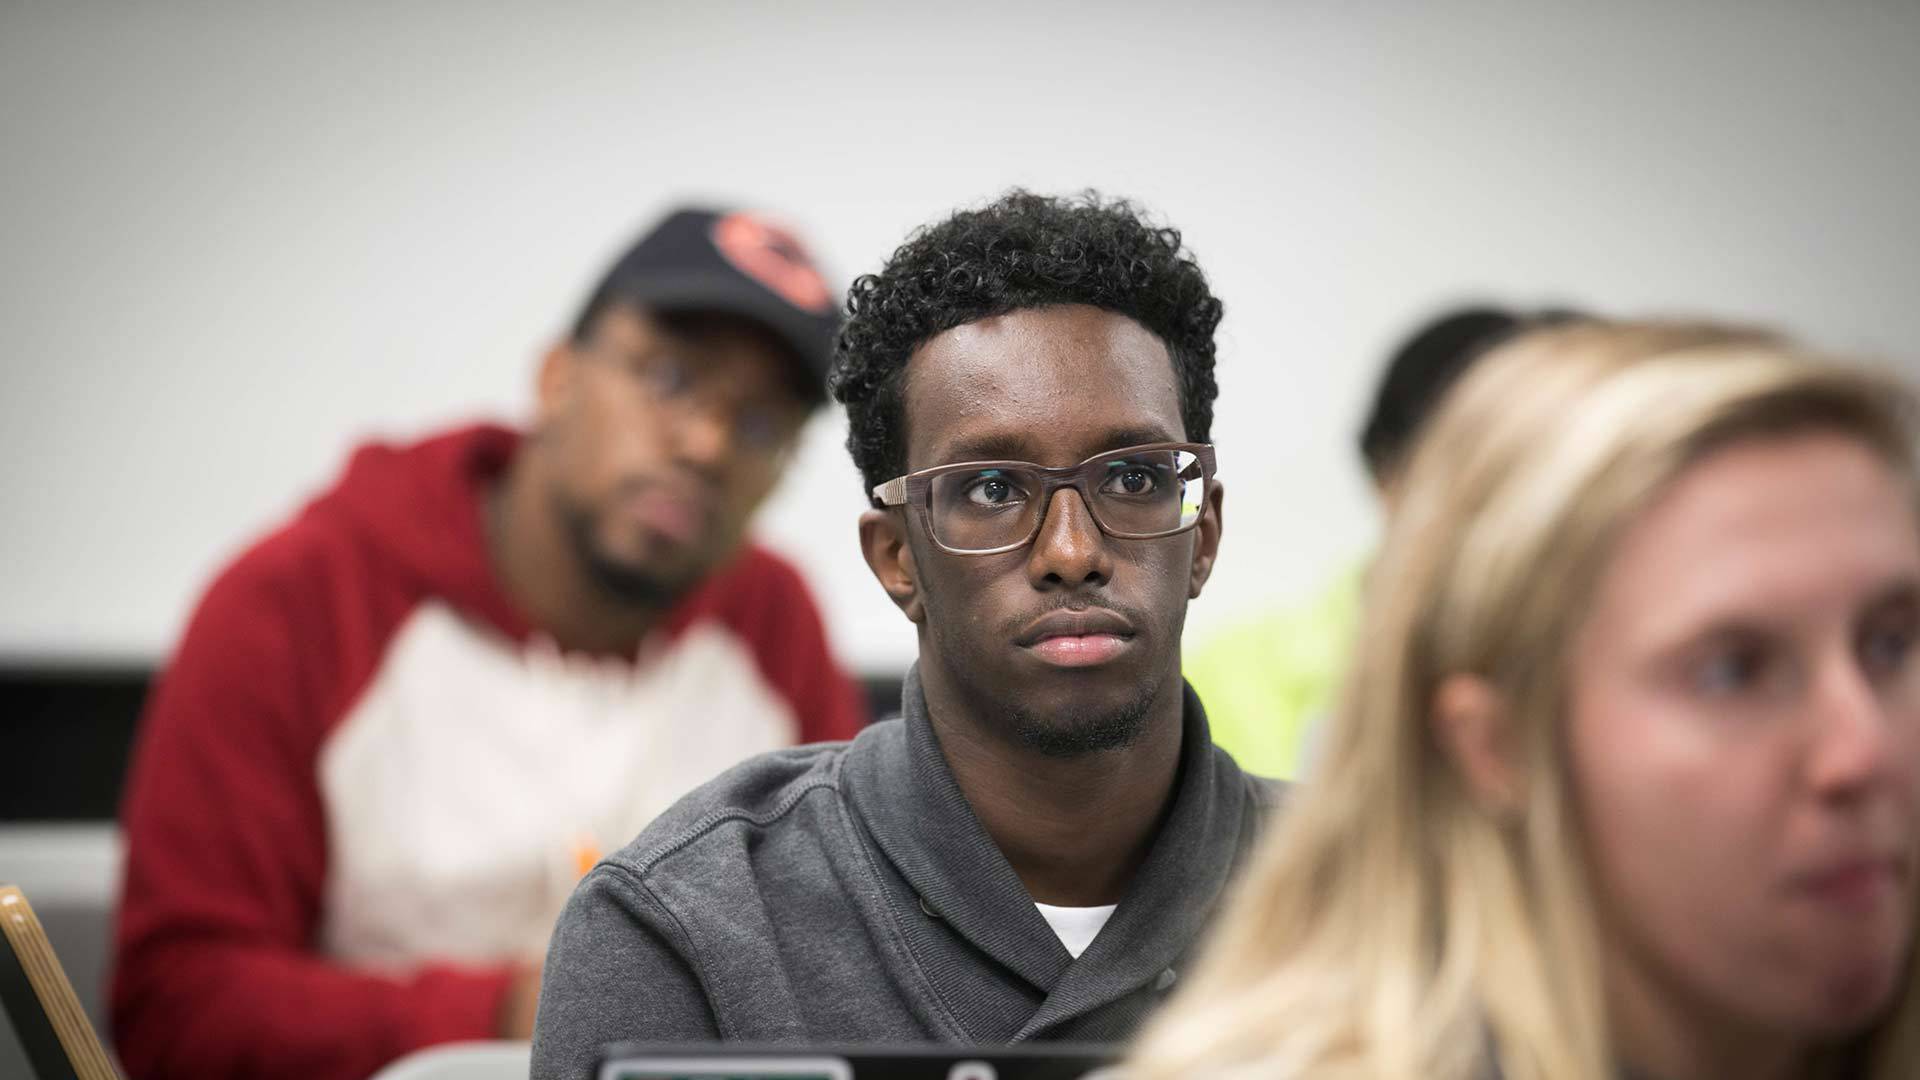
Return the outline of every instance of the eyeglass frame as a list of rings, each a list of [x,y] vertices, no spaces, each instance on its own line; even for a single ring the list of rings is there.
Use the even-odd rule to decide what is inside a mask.
[[[1054,493],[1063,488],[1074,488],[1096,528],[1108,538],[1132,540],[1161,539],[1193,530],[1205,515],[1205,503],[1216,481],[1216,450],[1211,443],[1163,442],[1136,445],[1100,452],[1073,466],[1047,467],[1028,461],[1005,459],[962,462],[931,467],[899,476],[874,487],[870,494],[877,508],[899,507],[913,510],[929,540],[944,553],[959,556],[990,556],[1015,551],[1032,543],[1042,530]],[[1087,468],[1104,459],[1153,451],[1186,451],[1194,454],[1202,470],[1201,512],[1192,521],[1171,530],[1146,533],[1127,533],[1110,530],[1100,518],[1087,485]],[[975,550],[951,548],[940,540],[931,524],[931,491],[934,478],[952,472],[1010,467],[1031,472],[1040,478],[1039,510],[1031,530],[1022,540],[995,548]]]
[[[631,381],[655,407],[667,409],[692,407],[723,420],[729,429],[729,438],[739,443],[744,456],[757,459],[776,472],[784,471],[795,450],[799,431],[811,409],[803,403],[801,424],[788,431],[780,431],[779,417],[769,420],[769,439],[764,441],[751,436],[743,437],[744,428],[738,415],[718,416],[722,411],[712,401],[701,400],[699,365],[692,362],[678,349],[641,350],[611,346],[592,339],[575,343],[576,355],[583,361],[614,367],[616,374]],[[686,377],[686,382],[668,384],[668,374]]]

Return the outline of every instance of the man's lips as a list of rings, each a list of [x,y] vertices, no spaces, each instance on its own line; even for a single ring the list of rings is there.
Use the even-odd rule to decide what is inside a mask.
[[[710,515],[709,507],[702,500],[660,490],[650,490],[633,495],[622,502],[622,510],[644,528],[674,543],[685,545],[697,541],[705,531]]]
[[[1108,663],[1130,648],[1135,631],[1131,623],[1119,614],[1106,609],[1089,608],[1081,610],[1057,610],[1030,622],[1015,641],[1045,663],[1062,667],[1088,667]]]
[[[1089,667],[1107,663],[1121,654],[1131,643],[1131,639],[1107,634],[1078,636],[1058,636],[1046,638],[1029,648],[1034,654],[1047,663],[1062,667]]]

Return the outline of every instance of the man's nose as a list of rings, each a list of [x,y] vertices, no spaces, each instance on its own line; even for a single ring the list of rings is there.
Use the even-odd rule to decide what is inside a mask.
[[[1079,492],[1071,487],[1055,490],[1047,505],[1041,527],[1030,551],[1028,571],[1035,588],[1070,587],[1105,584],[1111,578],[1113,567],[1106,536],[1100,531]]]

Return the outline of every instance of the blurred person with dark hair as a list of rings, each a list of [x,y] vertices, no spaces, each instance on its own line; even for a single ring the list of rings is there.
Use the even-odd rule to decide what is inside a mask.
[[[1469,307],[1447,312],[1422,325],[1394,351],[1379,382],[1371,409],[1359,435],[1359,451],[1377,492],[1390,507],[1397,484],[1418,434],[1445,394],[1477,358],[1527,325],[1526,316],[1490,307]],[[1535,321],[1561,319],[1559,313],[1550,313]]]
[[[830,384],[851,418],[848,444],[874,506],[859,518],[860,544],[877,582],[917,629],[920,658],[905,682],[901,718],[870,727],[848,746],[765,754],[696,791],[586,877],[560,920],[547,963],[533,1058],[536,1077],[583,1077],[608,1041],[750,1040],[764,1043],[1102,1041],[1126,1038],[1176,983],[1195,939],[1278,794],[1211,744],[1205,713],[1180,676],[1180,638],[1187,604],[1206,584],[1218,548],[1223,494],[1212,474],[1214,332],[1222,310],[1175,230],[1151,226],[1127,203],[1014,193],[915,233],[878,272],[855,282]]]
[[[746,756],[797,742],[851,737],[864,720],[856,690],[831,659],[816,608],[792,567],[744,538],[748,520],[778,479],[804,421],[825,398],[824,374],[838,322],[829,289],[791,234],[752,214],[683,210],[668,217],[617,262],[538,370],[536,419],[525,434],[497,426],[464,427],[413,445],[361,448],[336,487],[241,556],[209,588],[147,706],[123,812],[128,851],[111,1013],[118,1051],[135,1077],[362,1078],[403,1053],[438,1042],[530,1035],[541,958],[555,917],[584,870],[703,778]]]
[[[1327,731],[1325,756],[1240,883],[1183,993],[1143,1036],[1126,1074],[1139,1080],[1367,1077],[1379,1080],[1912,1080],[1920,1062],[1920,400],[1892,373],[1840,363],[1763,332],[1707,324],[1593,322],[1530,333],[1485,356],[1442,406],[1407,466],[1406,487],[1369,582],[1352,680]]]
[[[1257,774],[1293,778],[1304,772],[1314,725],[1330,708],[1351,647],[1365,567],[1364,559],[1342,570],[1310,600],[1254,618],[1210,637],[1189,659],[1186,674],[1207,702],[1215,738],[1245,768]],[[1392,353],[1359,439],[1359,448],[1383,510],[1390,515],[1397,500],[1402,469],[1421,430],[1450,387],[1485,351],[1524,330],[1577,318],[1570,312],[1551,310],[1531,317],[1486,306],[1452,310],[1424,324]]]

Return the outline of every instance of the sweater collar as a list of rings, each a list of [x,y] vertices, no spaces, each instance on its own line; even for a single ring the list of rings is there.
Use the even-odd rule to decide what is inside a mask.
[[[886,739],[862,740],[849,757],[849,796],[882,853],[917,896],[916,909],[901,913],[905,919],[937,917],[986,955],[1047,994],[1047,1001],[1026,1026],[1029,1032],[1092,1009],[1149,984],[1171,982],[1167,974],[1190,950],[1254,831],[1247,782],[1229,756],[1213,747],[1204,711],[1190,687],[1184,690],[1181,758],[1172,805],[1147,856],[1105,928],[1078,961],[1070,956],[1038,911],[1030,894],[975,814],[954,777],[938,743],[915,667],[904,680],[901,721]]]

